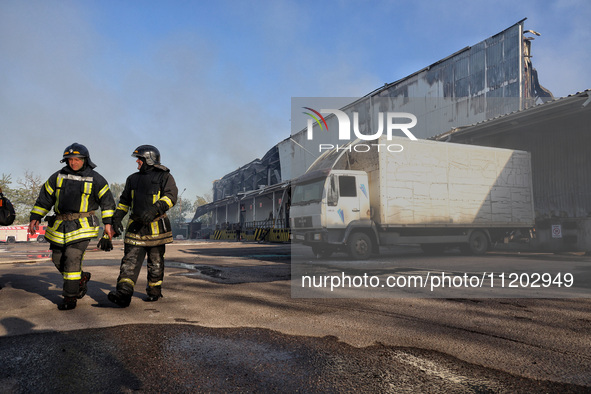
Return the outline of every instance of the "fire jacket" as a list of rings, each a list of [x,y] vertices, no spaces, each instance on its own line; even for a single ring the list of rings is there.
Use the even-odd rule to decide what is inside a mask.
[[[130,211],[130,219],[127,226],[124,243],[133,245],[150,247],[173,242],[171,224],[166,212],[176,204],[178,191],[174,178],[170,173],[169,169],[161,165],[149,166],[144,163],[140,171],[130,175],[127,179],[115,213],[116,220],[120,220]],[[151,222],[145,223],[140,219],[147,210],[156,208],[156,216]]]
[[[98,173],[88,166],[78,171],[73,171],[70,167],[66,166],[50,176],[41,189],[35,204],[30,214],[30,220],[40,220],[53,208],[56,215],[47,218],[48,222],[45,237],[50,243],[60,246],[65,246],[80,241],[97,237],[99,230],[99,222],[94,213],[100,206],[101,210],[101,217],[104,224],[110,224],[115,211],[115,202],[106,180]]]

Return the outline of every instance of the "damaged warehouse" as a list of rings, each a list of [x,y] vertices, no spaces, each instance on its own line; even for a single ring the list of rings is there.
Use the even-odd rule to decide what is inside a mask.
[[[200,228],[191,232],[199,236],[208,236],[218,239],[256,240],[265,239],[284,242],[288,241],[287,222],[287,202],[289,198],[289,182],[282,182],[278,149],[275,145],[265,155],[262,159],[257,159],[224,176],[222,179],[214,181],[213,190],[213,196],[214,202],[199,207],[195,213],[193,221],[209,212],[209,222],[205,228]]]
[[[568,186],[577,190],[560,189],[559,184],[547,185],[549,162],[544,162],[544,156],[560,161],[560,150],[569,151],[570,144],[587,142],[582,126],[588,114],[587,106],[577,102],[588,96],[586,92],[564,99],[555,100],[550,92],[541,85],[531,62],[531,42],[538,33],[524,29],[524,19],[503,31],[473,46],[465,48],[409,76],[384,86],[340,109],[348,115],[359,114],[358,127],[361,133],[368,135],[377,128],[375,119],[378,112],[403,111],[415,114],[419,121],[413,131],[417,138],[510,148],[531,151],[534,181],[539,247],[548,250],[571,248],[590,250],[584,241],[591,226],[579,221],[591,212],[586,201],[591,201],[591,195],[582,184],[581,175],[590,171],[577,164],[583,156],[574,156],[561,164],[561,171],[572,173],[563,179],[572,179]],[[289,235],[289,205],[290,181],[302,175],[320,154],[317,143],[341,144],[334,133],[323,133],[313,124],[314,141],[307,139],[307,129],[292,131],[292,135],[275,145],[264,157],[253,161],[215,182],[213,191],[214,201],[197,209],[193,221],[209,212],[209,220],[200,234],[212,233],[216,238],[258,240],[263,239],[285,241]],[[574,139],[568,143],[558,138],[540,137],[549,133],[552,127],[556,130],[568,130]],[[546,238],[545,232],[560,225],[566,238]],[[555,149],[554,155],[547,156],[537,153],[544,141]],[[327,127],[338,129],[336,116],[326,116]],[[299,111],[306,103],[292,100],[292,111]],[[561,194],[576,194],[582,198],[555,198]],[[558,217],[566,219],[553,224],[547,221]],[[535,130],[545,124],[543,131],[537,135]],[[568,117],[575,111],[576,119]],[[567,107],[573,111],[560,112]],[[554,121],[546,124],[549,116]],[[580,106],[574,111],[570,106]]]
[[[224,176],[222,179],[214,181],[213,188],[213,200],[216,201],[245,192],[259,189],[276,184],[281,182],[279,153],[275,145],[265,155],[262,159],[257,159]]]

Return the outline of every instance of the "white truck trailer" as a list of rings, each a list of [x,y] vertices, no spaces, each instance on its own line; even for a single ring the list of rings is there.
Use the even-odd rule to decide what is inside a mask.
[[[493,243],[506,240],[508,235],[517,231],[528,234],[534,223],[534,214],[530,153],[522,151],[423,140],[413,141],[400,137],[393,137],[389,140],[384,136],[372,142],[357,140],[345,146],[328,150],[313,163],[305,174],[292,183],[290,222],[293,241],[309,245],[318,257],[327,257],[338,251],[348,252],[353,259],[364,259],[379,251],[379,246],[402,244],[419,244],[426,253],[440,253],[448,246],[459,246],[463,253],[484,254]]]

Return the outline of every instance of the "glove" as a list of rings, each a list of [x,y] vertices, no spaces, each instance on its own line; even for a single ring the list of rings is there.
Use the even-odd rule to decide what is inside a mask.
[[[122,224],[121,221],[122,220],[118,220],[114,219],[112,223],[112,227],[114,232],[114,237],[118,237],[122,234],[124,229]]]
[[[156,205],[152,205],[146,209],[141,215],[140,219],[144,224],[148,224],[152,222],[158,215],[158,209]]]
[[[97,247],[104,251],[108,252],[112,250],[113,249],[113,245],[111,239],[108,235],[109,234],[103,234],[102,238],[98,241]]]

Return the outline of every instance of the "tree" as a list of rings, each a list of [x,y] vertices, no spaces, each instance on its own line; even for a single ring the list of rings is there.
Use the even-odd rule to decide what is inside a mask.
[[[116,203],[118,203],[120,197],[124,189],[125,185],[124,183],[113,183],[109,185],[109,186]]]
[[[25,171],[24,180],[19,178],[17,182],[20,187],[16,189],[10,189],[11,195],[10,199],[14,206],[17,214],[16,216],[15,223],[24,224],[29,223],[30,212],[34,205],[37,199],[44,182],[40,176],[27,170]]]
[[[189,200],[185,198],[179,198],[177,202],[167,213],[168,216],[171,222],[172,227],[173,235],[181,234],[186,236],[186,229],[185,224],[186,220],[186,216],[191,210],[193,203]]]
[[[207,194],[203,196],[196,195],[196,199],[193,205],[193,209],[196,210],[199,206],[208,204],[212,201],[211,195]]]
[[[194,214],[199,206],[205,205],[211,202],[212,200],[211,195],[207,194],[206,194],[202,196],[197,195],[192,207],[193,212]],[[201,223],[206,224],[211,222],[212,213],[211,211],[199,217],[196,221]]]
[[[12,183],[11,175],[9,173],[8,175],[3,173],[0,179],[0,189],[4,195],[10,199],[9,195],[11,192],[10,184]]]

